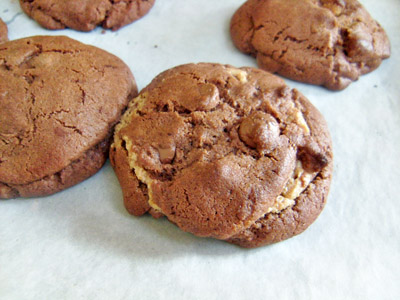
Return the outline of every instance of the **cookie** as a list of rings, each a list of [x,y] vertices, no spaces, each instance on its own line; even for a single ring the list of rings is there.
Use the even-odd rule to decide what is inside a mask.
[[[1,18],[0,20],[0,43],[2,43],[8,41],[8,31],[7,26],[2,20]]]
[[[66,37],[36,36],[3,43],[0,49],[0,198],[28,197],[49,195],[78,183],[87,178],[99,170],[107,158],[110,141],[114,125],[119,119],[129,100],[137,95],[137,88],[132,74],[127,66],[115,56],[95,47],[84,44]]]
[[[131,102],[116,129],[110,151],[111,162],[122,188],[125,206],[129,213],[139,216],[148,212],[155,217],[165,216],[183,230],[202,237],[212,237],[247,247],[254,247],[280,241],[303,231],[316,219],[325,204],[331,179],[332,159],[331,141],[327,126],[321,114],[298,91],[289,89],[280,78],[262,70],[251,68],[236,68],[225,65],[203,63],[179,66],[161,73]]]
[[[81,31],[92,31],[96,26],[101,26],[106,29],[116,30],[135,21],[145,15],[151,9],[154,4],[155,0],[129,0],[125,1],[119,0],[114,1],[106,0],[50,0],[19,0],[21,7],[25,13],[35,20],[43,27],[54,30],[59,29],[70,28]]]
[[[390,43],[384,30],[369,14],[357,0],[249,0],[238,9],[232,18],[230,29],[233,42],[240,51],[255,56],[260,68],[302,82],[323,86],[332,90],[342,90],[362,75],[374,70],[381,64],[382,60],[390,57]]]

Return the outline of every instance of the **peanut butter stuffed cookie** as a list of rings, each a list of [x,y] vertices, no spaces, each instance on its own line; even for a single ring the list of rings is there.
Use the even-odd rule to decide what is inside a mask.
[[[111,161],[122,187],[125,206],[131,214],[138,216],[147,212],[156,217],[165,216],[183,230],[202,237],[212,237],[247,247],[254,247],[280,241],[304,231],[318,216],[325,204],[331,179],[332,157],[331,142],[325,121],[319,112],[298,92],[287,87],[281,79],[262,70],[203,63],[184,65],[165,71],[154,79],[129,105],[128,109],[117,126],[110,152]]]
[[[115,123],[118,121],[129,100],[137,95],[136,83],[128,67],[118,58],[100,49],[86,45],[66,37],[55,37],[37,36],[3,43],[0,48],[0,198],[40,196],[51,194],[73,185],[89,177],[100,169],[108,156],[109,143]]]
[[[357,0],[249,0],[242,5],[234,15],[231,21],[231,36],[236,47],[243,52],[256,57],[259,67],[268,71],[282,75],[288,78],[317,85],[321,85],[333,90],[342,90],[362,75],[374,70],[381,64],[382,60],[390,56],[390,43],[384,30],[369,14]]]
[[[2,20],[1,18],[0,20],[0,43],[2,43],[8,41],[8,31],[7,26]]]
[[[38,22],[42,26],[48,29],[63,29],[67,27],[81,31],[90,31],[99,25],[107,29],[116,30],[126,25],[131,23],[145,15],[151,9],[154,4],[155,0],[62,0],[20,0],[20,4],[25,13]]]

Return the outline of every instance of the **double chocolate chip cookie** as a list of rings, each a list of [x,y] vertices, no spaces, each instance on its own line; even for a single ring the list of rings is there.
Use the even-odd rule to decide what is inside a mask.
[[[2,20],[1,18],[0,20],[0,43],[2,43],[8,41],[8,30],[7,26]]]
[[[212,237],[247,247],[255,247],[280,241],[302,232],[317,218],[325,204],[331,179],[332,161],[331,141],[324,118],[309,101],[297,91],[287,87],[281,79],[262,70],[251,68],[235,68],[231,66],[204,63],[184,65],[166,71],[155,78],[129,105],[128,109],[117,126],[110,152],[111,161],[122,187],[125,206],[131,214],[139,216],[147,212],[156,217],[165,216],[183,230],[202,237]]]
[[[65,37],[55,37],[37,36],[3,43],[0,48],[0,198],[28,197],[48,195],[73,185],[89,177],[101,168],[108,156],[109,143],[115,123],[118,121],[129,100],[137,95],[136,83],[128,67],[118,58],[102,50]]]
[[[63,29],[67,27],[81,31],[90,31],[100,25],[104,28],[109,29],[116,30],[135,21],[143,16],[151,9],[154,4],[155,0],[59,0],[20,0],[20,4],[24,12],[39,23],[42,26],[48,29]]]
[[[231,35],[234,43],[240,51],[256,56],[259,67],[268,71],[282,75],[288,78],[317,85],[321,85],[333,90],[342,90],[362,75],[374,70],[381,64],[382,60],[390,56],[390,43],[384,30],[369,14],[357,0],[249,0],[242,5],[234,15],[231,21]]]

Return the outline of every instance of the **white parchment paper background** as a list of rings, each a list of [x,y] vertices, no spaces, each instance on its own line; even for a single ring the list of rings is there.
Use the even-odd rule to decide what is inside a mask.
[[[297,88],[317,106],[327,119],[333,139],[335,159],[335,171],[328,203],[318,220],[304,233],[294,238],[272,246],[248,250],[215,240],[198,238],[183,232],[165,220],[155,220],[150,217],[134,218],[125,211],[118,182],[109,163],[97,174],[88,180],[68,190],[46,198],[0,201],[0,299],[400,299],[400,37],[400,0],[361,0],[363,4],[388,32],[392,46],[392,56],[376,71],[363,77],[344,91],[336,92],[286,80],[289,85]],[[237,51],[231,43],[229,35],[229,21],[234,11],[245,1],[241,0],[159,0],[147,16],[139,21],[116,32],[96,30],[88,34],[70,30],[46,31],[22,13],[17,0],[0,0],[0,17],[9,25],[9,39],[15,39],[32,35],[65,35],[102,48],[120,57],[130,66],[141,89],[159,72],[179,64],[191,62],[214,62],[227,63],[237,66],[256,66],[255,60]]]

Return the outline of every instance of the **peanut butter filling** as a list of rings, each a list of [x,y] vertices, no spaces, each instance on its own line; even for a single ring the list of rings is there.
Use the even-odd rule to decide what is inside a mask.
[[[248,82],[247,77],[247,72],[244,71],[239,69],[233,68],[228,68],[227,71],[236,78],[242,83],[244,83]]]
[[[296,163],[296,166],[292,176],[288,181],[285,186],[282,193],[276,199],[273,205],[267,209],[267,213],[278,213],[289,207],[293,206],[295,203],[295,199],[300,196],[300,195],[310,184],[317,174],[317,172],[310,173],[303,169],[301,161],[298,160]]]

